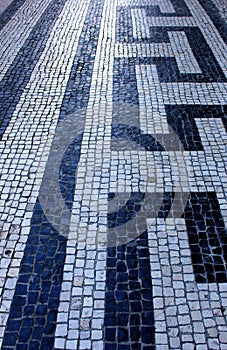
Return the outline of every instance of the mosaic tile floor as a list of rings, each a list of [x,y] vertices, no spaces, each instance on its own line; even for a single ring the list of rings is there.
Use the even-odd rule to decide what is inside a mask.
[[[125,350],[204,350],[227,349],[227,151],[227,29],[225,0],[3,0],[0,7],[0,175],[0,255],[0,346],[2,350],[58,350],[62,349]]]

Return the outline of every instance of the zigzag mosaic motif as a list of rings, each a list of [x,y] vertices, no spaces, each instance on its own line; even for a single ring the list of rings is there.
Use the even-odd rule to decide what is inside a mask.
[[[67,0],[25,1],[13,0],[0,16],[0,50],[1,208],[0,328],[1,350],[25,349],[164,350],[172,349],[223,350],[227,348],[227,206],[226,202],[227,90],[227,25],[212,1],[192,0],[92,0],[79,1]]]

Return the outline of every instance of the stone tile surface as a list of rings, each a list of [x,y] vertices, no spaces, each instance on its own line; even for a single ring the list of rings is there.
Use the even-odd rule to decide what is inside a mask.
[[[0,349],[5,350],[70,349],[119,350],[202,350],[227,349],[227,130],[227,30],[225,1],[219,0],[47,0],[43,1],[13,0],[0,4],[0,257]]]

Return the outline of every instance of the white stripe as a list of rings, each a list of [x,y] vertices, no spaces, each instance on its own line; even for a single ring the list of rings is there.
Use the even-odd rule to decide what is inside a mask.
[[[115,57],[120,58],[132,57],[135,58],[139,57],[143,58],[148,57],[175,57],[175,53],[174,53],[170,44],[168,43],[137,43],[127,44],[117,43],[115,47]]]
[[[112,100],[113,88],[113,70],[115,43],[116,0],[106,0],[104,6],[96,56],[95,59],[89,99],[86,116],[80,161],[78,166],[71,225],[67,247],[67,253],[62,286],[55,338],[55,348],[62,349],[103,349],[103,340],[102,328],[104,320],[104,310],[106,259],[106,241],[108,198],[108,189],[105,181],[109,177],[111,129],[112,113],[113,104]]]
[[[151,27],[185,27],[196,26],[197,24],[195,22],[194,18],[187,16],[189,17],[152,17],[148,16],[147,19],[148,25]]]
[[[159,134],[169,134],[169,129],[165,109],[164,100],[162,94],[160,83],[156,66],[154,65],[136,65],[136,73],[138,92],[139,96],[140,116],[140,123],[141,129],[147,133],[154,135]]]
[[[124,169],[126,164],[130,174],[134,174],[134,178],[139,180],[133,183],[130,175],[125,174],[125,177],[121,176],[120,181],[117,176],[112,178],[110,186],[111,192],[122,193],[141,192],[152,193],[165,191],[170,192],[176,190],[176,185],[181,184],[181,192],[195,191],[193,192],[205,191],[214,191],[218,193],[222,187],[227,188],[227,178],[225,172],[227,165],[227,160],[223,155],[219,157],[214,151],[206,149],[205,151],[168,151],[164,152],[154,151],[156,152],[139,151],[135,150],[131,151],[116,151],[112,152],[111,163],[111,172],[116,174],[119,166]],[[203,169],[197,168],[193,165],[203,163]],[[165,161],[166,170],[160,165]],[[215,182],[211,173],[216,172]],[[209,157],[209,166],[207,163],[207,157]],[[182,169],[179,165],[184,166]]]
[[[168,34],[170,40],[170,44],[175,55],[176,60],[180,73],[187,74],[191,74],[195,73],[202,74],[202,72],[196,59],[192,51],[186,35],[185,32],[181,31],[169,31]]]
[[[135,8],[137,9],[131,9],[132,20],[133,30],[133,37],[140,40],[143,39],[150,38],[150,31],[147,14],[145,9],[139,9]]]
[[[158,6],[162,14],[163,13],[175,13],[174,7],[173,6],[170,0],[118,0],[118,6]]]
[[[161,87],[164,104],[171,105],[180,104],[178,105],[184,104],[188,104],[199,105],[203,104],[210,105],[223,105],[227,103],[227,83],[160,83]]]
[[[227,23],[227,2],[225,2],[222,0],[213,0],[214,3],[218,9],[220,14]]]
[[[36,202],[41,182],[57,123],[64,94],[76,51],[88,7],[90,1],[77,2],[69,0],[66,4],[53,29],[45,49],[32,74],[30,81],[27,85],[10,122],[3,136],[1,147],[1,168],[2,172],[1,191],[1,219],[4,223],[2,227],[1,244],[3,251],[3,258],[1,262],[1,274],[2,288],[0,310],[0,317],[1,335],[3,335],[13,295],[19,272],[20,265],[29,232],[33,208]],[[5,256],[4,252],[8,249],[14,250],[14,255]]]
[[[27,0],[10,20],[3,28],[0,32],[0,81],[2,80],[5,74],[15,58],[21,48],[30,34],[33,28],[49,4],[50,4],[51,0],[38,0],[30,1],[32,0]]]

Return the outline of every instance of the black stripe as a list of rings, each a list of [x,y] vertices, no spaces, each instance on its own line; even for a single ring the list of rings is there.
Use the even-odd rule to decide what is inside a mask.
[[[174,105],[168,105],[164,107],[166,111],[168,124],[171,126],[177,135],[183,146],[185,151],[202,151],[203,147],[201,139],[196,122],[196,118],[200,118],[200,112],[202,108],[196,105],[180,105],[182,106]]]
[[[197,193],[191,193],[184,214],[187,229],[193,267],[196,283],[227,283],[227,271],[226,267],[227,263],[227,233],[220,209],[216,194],[215,192],[201,192]]]
[[[20,8],[24,3],[27,0],[14,0],[0,15],[0,29],[1,31],[8,22]]]
[[[227,43],[227,25],[226,21],[222,18],[216,5],[210,0],[198,0],[200,4],[204,9],[207,13],[210,18],[213,22],[223,40]]]
[[[104,326],[105,334],[105,350],[127,350],[154,349],[155,335],[154,323],[153,304],[152,287],[149,254],[147,232],[144,232],[140,237],[129,243],[107,249],[106,291],[105,296],[106,301]]]
[[[147,231],[142,232],[146,224],[147,210],[149,211],[149,215],[156,214],[155,209],[150,206],[142,209],[145,193],[131,193],[130,198],[123,207],[120,207],[119,210],[108,215],[108,239],[107,258],[106,281],[104,330],[105,332],[105,350],[127,350],[154,349],[155,337],[152,286]],[[130,236],[135,236],[131,231],[138,232],[138,237],[130,241]],[[122,204],[121,196],[117,196],[118,206]],[[115,193],[109,195],[110,200],[115,199]],[[137,217],[137,221],[132,224],[132,219]],[[120,242],[129,242],[124,244]],[[142,234],[139,233],[141,229]]]

